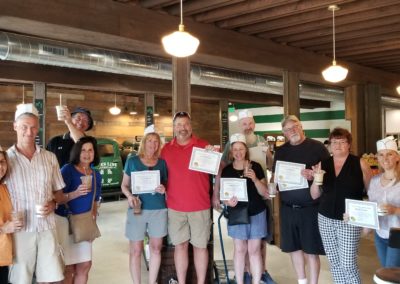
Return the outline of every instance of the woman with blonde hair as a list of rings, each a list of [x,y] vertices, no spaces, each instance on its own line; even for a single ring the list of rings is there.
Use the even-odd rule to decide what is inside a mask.
[[[163,241],[163,237],[167,235],[167,212],[165,200],[165,186],[167,179],[167,169],[165,161],[159,158],[161,147],[161,142],[159,134],[155,133],[154,124],[145,129],[144,136],[140,143],[138,155],[129,158],[126,163],[121,187],[124,194],[127,198],[129,207],[127,213],[127,218],[125,235],[129,240],[129,244],[130,250],[129,255],[131,276],[134,284],[141,284],[141,256],[143,251],[144,241],[147,232],[149,236],[150,255],[149,274],[149,283],[152,284],[156,283],[161,261],[161,250]],[[131,187],[131,180],[136,172],[142,171],[159,171],[160,184],[149,192],[151,193],[133,194]]]
[[[381,173],[375,176],[371,179],[368,191],[369,200],[378,203],[379,229],[375,233],[375,244],[378,256],[382,267],[400,267],[400,249],[389,247],[389,236],[390,228],[395,227],[400,227],[400,156],[397,150],[397,144],[393,137],[391,136],[384,139],[377,141],[377,157]]]

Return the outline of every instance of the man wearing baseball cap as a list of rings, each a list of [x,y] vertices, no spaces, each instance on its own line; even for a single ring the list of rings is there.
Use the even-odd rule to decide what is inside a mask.
[[[71,149],[75,143],[80,138],[85,135],[85,132],[91,130],[94,123],[92,118],[91,113],[88,109],[81,107],[77,107],[70,113],[68,109],[63,110],[62,113],[65,119],[64,121],[69,131],[61,135],[51,138],[46,147],[46,149],[52,152],[56,155],[60,168],[68,162]]]

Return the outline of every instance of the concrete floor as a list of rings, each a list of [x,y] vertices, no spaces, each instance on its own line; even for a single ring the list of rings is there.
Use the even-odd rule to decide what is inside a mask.
[[[102,236],[94,242],[93,259],[93,265],[90,272],[89,281],[90,284],[99,284],[106,283],[125,284],[132,283],[129,272],[128,240],[124,236],[127,203],[125,199],[120,201],[108,202],[101,205],[98,221]],[[281,251],[275,246],[268,246],[268,256],[267,267],[274,280],[280,284],[284,284],[297,283],[295,275],[289,256]],[[372,238],[372,234],[362,239],[359,256],[359,265],[363,283],[373,283],[372,279],[374,272],[379,266]],[[319,283],[324,284],[332,283],[332,279],[329,270],[328,263],[326,257],[321,257],[321,271]],[[215,220],[214,239],[214,260],[222,259],[219,243],[219,238],[216,218]],[[228,259],[232,259],[233,251],[232,240],[228,237],[224,237],[224,241],[225,251]],[[147,283],[147,273],[145,265],[142,263],[142,284]],[[226,236],[226,225],[223,219],[222,223],[223,235]],[[214,211],[215,218],[219,216],[218,212]]]

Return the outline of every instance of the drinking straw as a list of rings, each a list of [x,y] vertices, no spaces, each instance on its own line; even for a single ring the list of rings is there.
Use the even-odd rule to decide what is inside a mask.
[[[62,103],[62,96],[60,92],[59,97],[59,104],[61,107]]]

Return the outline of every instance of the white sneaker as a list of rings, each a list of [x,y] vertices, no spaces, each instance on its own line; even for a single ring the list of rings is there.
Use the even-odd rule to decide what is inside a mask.
[[[169,284],[178,284],[180,283],[176,280],[172,278],[171,278],[168,283]]]

